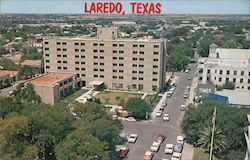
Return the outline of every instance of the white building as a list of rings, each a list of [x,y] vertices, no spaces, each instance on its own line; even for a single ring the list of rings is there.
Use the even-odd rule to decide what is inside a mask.
[[[213,83],[217,86],[222,86],[226,81],[233,82],[235,85],[236,89],[249,90],[250,90],[250,50],[248,49],[227,49],[217,48],[217,45],[213,44],[211,45],[210,46],[209,57],[204,59],[200,60],[199,65],[199,79],[202,84],[211,83]]]

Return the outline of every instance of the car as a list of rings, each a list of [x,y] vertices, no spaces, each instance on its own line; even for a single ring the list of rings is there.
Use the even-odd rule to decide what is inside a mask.
[[[169,121],[170,119],[168,114],[164,114],[163,117],[163,121]]]
[[[181,111],[186,111],[187,109],[185,105],[183,105],[185,104],[181,105]]]
[[[162,106],[158,109],[163,112],[164,110],[164,106],[163,108]]]
[[[177,136],[177,143],[179,143],[183,145],[184,143],[184,137],[182,136]]]
[[[190,88],[190,86],[186,86],[186,90],[189,90]]]
[[[159,134],[156,139],[156,142],[160,143],[160,144],[165,140],[166,136],[161,134]]]
[[[185,73],[188,73],[190,71],[187,69],[186,68]]]
[[[136,134],[130,134],[129,139],[128,137],[128,142],[131,143],[135,143],[138,137],[138,135]]]
[[[173,153],[173,149],[174,145],[172,144],[167,143],[165,147],[165,153],[168,154],[172,154]]]
[[[151,146],[150,149],[150,150],[154,152],[158,152],[158,151],[160,147],[160,143],[155,141],[154,141]]]
[[[156,117],[160,117],[162,115],[162,111],[157,111],[156,113]]]
[[[154,155],[155,154],[151,151],[146,151],[144,155],[144,156],[143,160],[152,160],[152,159]]]
[[[191,80],[191,77],[188,77],[187,80]]]
[[[129,150],[128,146],[124,145],[117,145],[116,144],[115,149],[117,156],[121,157],[122,158],[126,156]]]
[[[184,94],[185,95],[182,97],[187,98],[189,97],[189,93],[185,91]]]
[[[181,160],[181,155],[182,157],[181,153],[178,153],[174,152],[172,156],[171,160]]]
[[[166,97],[169,98],[172,96],[173,92],[168,91]]]
[[[177,143],[174,147],[173,151],[176,152],[181,153],[183,149],[183,145],[179,143]]]

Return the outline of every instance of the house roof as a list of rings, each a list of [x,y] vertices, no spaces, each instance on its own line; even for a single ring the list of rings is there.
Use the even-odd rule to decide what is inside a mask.
[[[0,70],[0,76],[4,76],[9,75],[10,77],[14,77],[18,75],[19,71],[15,71],[5,70]]]

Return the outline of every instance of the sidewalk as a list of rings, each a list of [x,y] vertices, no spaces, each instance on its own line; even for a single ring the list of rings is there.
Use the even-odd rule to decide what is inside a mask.
[[[187,143],[185,143],[184,146],[182,153],[182,160],[193,160],[193,156],[194,150],[193,146]]]

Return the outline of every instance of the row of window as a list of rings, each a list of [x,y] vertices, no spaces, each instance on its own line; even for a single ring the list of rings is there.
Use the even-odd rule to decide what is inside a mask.
[[[237,72],[239,71],[234,70],[236,71],[225,70],[227,71],[225,71],[226,75],[238,75],[238,73],[240,72],[241,77],[242,76],[246,75],[245,74],[245,73],[246,72],[242,71]],[[222,75],[223,74],[223,70],[219,70],[219,74]],[[210,68],[209,70],[208,68],[207,73],[210,74],[211,72]],[[248,76],[250,76],[250,72],[248,72]],[[217,73],[217,71],[216,69],[214,73]]]
[[[71,78],[69,79],[62,82],[61,81],[59,85],[62,86],[67,84],[68,83],[72,82],[74,80]]]

